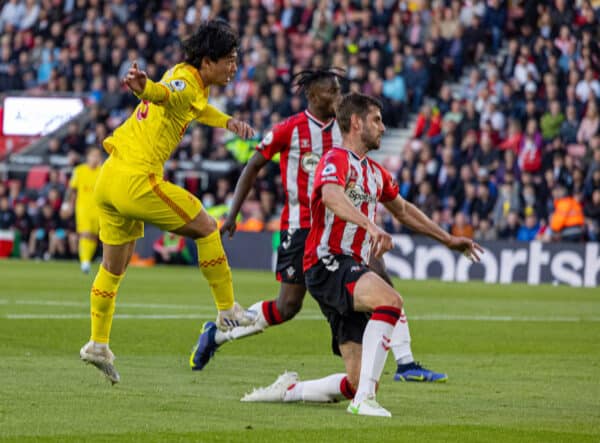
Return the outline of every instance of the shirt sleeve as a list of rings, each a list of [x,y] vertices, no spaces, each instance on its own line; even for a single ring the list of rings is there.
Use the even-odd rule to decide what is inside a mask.
[[[276,154],[281,152],[289,143],[289,136],[286,123],[280,123],[267,133],[255,149],[263,155],[267,160],[271,160]]]
[[[142,100],[146,100],[156,105],[168,108],[186,108],[193,99],[194,95],[194,88],[190,85],[188,80],[182,77],[168,77],[165,75],[161,81],[157,83],[147,78],[144,90],[139,94],[134,94]]]
[[[222,112],[214,106],[207,104],[205,108],[201,112],[197,118],[199,122],[209,126],[222,128],[226,128],[227,123],[232,117]]]
[[[344,151],[334,149],[329,151],[326,155],[322,157],[316,169],[313,189],[313,193],[318,193],[324,184],[335,184],[345,188],[348,176],[349,166],[347,155]]]
[[[380,172],[381,170],[383,180],[382,189],[380,200],[383,203],[393,200],[398,196],[399,192],[399,187],[396,181],[386,169],[380,167]]]

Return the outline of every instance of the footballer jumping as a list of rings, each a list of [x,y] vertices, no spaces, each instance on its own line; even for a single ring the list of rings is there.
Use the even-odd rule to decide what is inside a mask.
[[[99,212],[100,238],[104,245],[102,262],[91,289],[91,340],[80,349],[81,360],[96,365],[112,383],[120,382],[120,377],[113,364],[114,355],[109,348],[109,340],[117,293],[134,249],[135,241],[144,235],[144,222],[149,222],[164,230],[194,239],[197,245],[200,271],[208,281],[218,311],[217,324],[223,328],[252,324],[256,318],[253,313],[245,311],[234,300],[231,271],[222,244],[216,221],[204,210],[199,200],[189,192],[163,179],[163,165],[177,146],[190,123],[195,120],[206,125],[228,129],[245,139],[255,132],[248,124],[223,113],[208,103],[210,85],[225,86],[231,81],[237,70],[238,37],[225,21],[212,20],[200,25],[196,33],[183,42],[185,61],[169,69],[158,83],[150,80],[134,62],[123,81],[140,100],[132,115],[102,143],[109,155],[100,172],[95,190],[95,198]]]

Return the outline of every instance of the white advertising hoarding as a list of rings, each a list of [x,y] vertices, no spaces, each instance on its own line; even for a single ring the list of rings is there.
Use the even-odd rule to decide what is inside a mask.
[[[83,111],[85,105],[82,99],[78,98],[38,97],[6,97],[4,101],[3,126],[3,132],[7,135],[15,135],[30,136],[45,135],[54,131]]]

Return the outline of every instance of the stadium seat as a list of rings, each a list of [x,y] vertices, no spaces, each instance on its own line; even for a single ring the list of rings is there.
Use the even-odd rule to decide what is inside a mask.
[[[49,166],[35,166],[29,171],[26,180],[26,189],[33,190],[38,190],[44,187],[48,180],[49,174]]]

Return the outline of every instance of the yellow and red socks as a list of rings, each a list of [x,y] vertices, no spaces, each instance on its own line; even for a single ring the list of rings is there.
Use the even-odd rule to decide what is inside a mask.
[[[391,343],[391,336],[395,326],[400,316],[401,310],[392,306],[378,306],[373,312],[371,317],[366,326],[363,336],[362,346],[361,369],[359,383],[355,397],[355,401],[359,402],[368,396],[375,395],[377,386],[382,373]]]
[[[231,309],[234,304],[234,300],[232,278],[231,272],[225,252],[223,248],[219,231],[215,230],[214,232],[205,237],[196,240],[198,255],[199,266],[202,273],[207,280],[209,284],[214,301],[218,310],[222,311]]]
[[[399,365],[406,364],[414,362],[414,359],[411,348],[411,338],[406,315],[404,309],[401,312],[399,319],[392,334],[391,347],[395,359]]]
[[[109,341],[113,317],[115,309],[116,297],[119,286],[124,274],[118,275],[113,274],[108,271],[101,265],[92,286],[90,297],[91,307],[91,340],[96,343],[108,343]]]
[[[283,402],[295,402],[299,401],[312,402],[330,402],[339,401],[345,398],[352,399],[355,392],[348,380],[346,374],[341,373],[330,375],[320,379],[297,382],[289,387],[284,395]]]
[[[81,263],[90,263],[92,260],[95,254],[97,246],[97,242],[95,239],[91,239],[86,237],[80,236],[78,245],[79,259]]]

